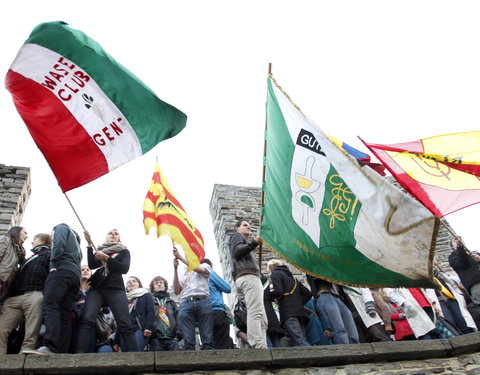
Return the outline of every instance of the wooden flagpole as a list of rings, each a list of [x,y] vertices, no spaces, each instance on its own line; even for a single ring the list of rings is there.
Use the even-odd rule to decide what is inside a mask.
[[[266,152],[267,143],[266,139],[267,123],[267,113],[265,113],[265,121],[264,144],[263,157],[264,163],[263,161],[262,180],[261,205],[261,209],[263,213],[263,209],[265,201],[265,194],[263,188],[264,182],[265,184],[266,170],[265,164]],[[259,260],[259,267],[261,274],[262,272],[262,257],[263,243],[264,242],[260,241],[259,248],[258,256]],[[272,63],[268,63],[268,77],[270,77],[272,73]],[[260,226],[263,219],[263,214],[261,214],[260,219]],[[268,99],[268,92],[267,94],[267,101]]]
[[[86,229],[83,223],[74,207],[67,194],[64,191],[64,196],[65,196],[72,209],[74,213],[81,225],[85,233]],[[95,245],[92,240],[92,246],[96,253],[98,251]]]

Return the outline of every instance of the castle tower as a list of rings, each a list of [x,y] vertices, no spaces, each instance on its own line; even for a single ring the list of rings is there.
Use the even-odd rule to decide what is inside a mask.
[[[7,166],[3,164],[0,164],[0,235],[6,234],[9,228],[16,225],[20,225],[27,203],[31,193],[31,189],[30,168],[14,166]]]

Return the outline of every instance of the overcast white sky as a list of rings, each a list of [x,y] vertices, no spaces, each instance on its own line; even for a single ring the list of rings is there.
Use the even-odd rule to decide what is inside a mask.
[[[157,158],[172,189],[204,236],[207,255],[220,271],[209,208],[214,183],[250,186],[261,186],[267,69],[270,61],[274,76],[298,106],[326,132],[365,152],[357,136],[375,143],[399,143],[447,133],[480,130],[480,3],[473,1],[280,1],[197,1],[85,1],[75,3],[31,0],[27,1],[2,1],[0,7],[0,27],[2,38],[0,71],[5,74],[23,43],[38,23],[61,20],[84,32],[101,44],[106,51],[150,86],[161,99],[175,106],[188,115],[187,127],[176,137],[161,143],[147,154],[68,194],[96,243],[102,243],[109,228],[118,228],[124,242],[132,252],[131,275],[137,275],[146,284],[158,273],[173,281],[171,246],[168,239],[157,240],[153,230],[149,237],[143,233],[142,208]],[[32,193],[22,225],[26,226],[31,238],[38,232],[49,232],[57,223],[66,222],[78,231],[83,232],[44,159],[15,109],[8,91],[0,92],[1,127],[0,144],[0,163],[31,167]],[[480,249],[477,225],[480,209],[477,205],[446,217],[471,249]]]

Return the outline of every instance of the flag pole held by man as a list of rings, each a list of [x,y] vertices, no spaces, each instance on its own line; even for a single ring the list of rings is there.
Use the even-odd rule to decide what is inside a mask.
[[[12,95],[14,103],[32,136],[54,173],[63,192],[79,187],[146,153],[161,141],[176,136],[186,125],[186,115],[174,107],[162,101],[143,82],[110,56],[98,43],[80,31],[70,28],[66,23],[58,21],[38,25],[21,48],[6,76],[5,85]]]
[[[266,147],[266,178],[264,184],[265,199],[260,234],[263,241],[289,262],[308,273],[336,283],[358,286],[432,286],[432,262],[436,236],[438,231],[438,219],[412,197],[398,189],[370,168],[360,166],[358,162],[337,146],[309,119],[298,109],[270,76],[268,82]]]

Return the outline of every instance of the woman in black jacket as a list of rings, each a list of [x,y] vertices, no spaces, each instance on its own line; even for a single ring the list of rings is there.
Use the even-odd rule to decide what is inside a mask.
[[[105,243],[98,247],[98,251],[94,252],[92,240],[89,233],[85,230],[85,237],[89,246],[87,247],[88,263],[90,269],[97,269],[90,281],[90,288],[86,297],[84,312],[80,328],[79,338],[77,346],[77,353],[83,353],[87,351],[89,342],[94,331],[95,323],[100,309],[105,306],[110,308],[117,324],[117,333],[122,335],[125,341],[125,351],[138,351],[138,347],[134,335],[134,329],[131,324],[128,307],[128,302],[122,275],[128,272],[130,265],[130,251],[121,243],[118,230],[113,229],[108,232]]]
[[[135,331],[135,336],[139,350],[142,351],[148,344],[151,336],[155,329],[154,323],[155,317],[155,310],[153,296],[148,290],[144,288],[139,278],[135,276],[130,276],[127,281],[126,291],[129,304],[130,318],[131,323]],[[124,349],[124,341],[120,339],[122,350]]]

